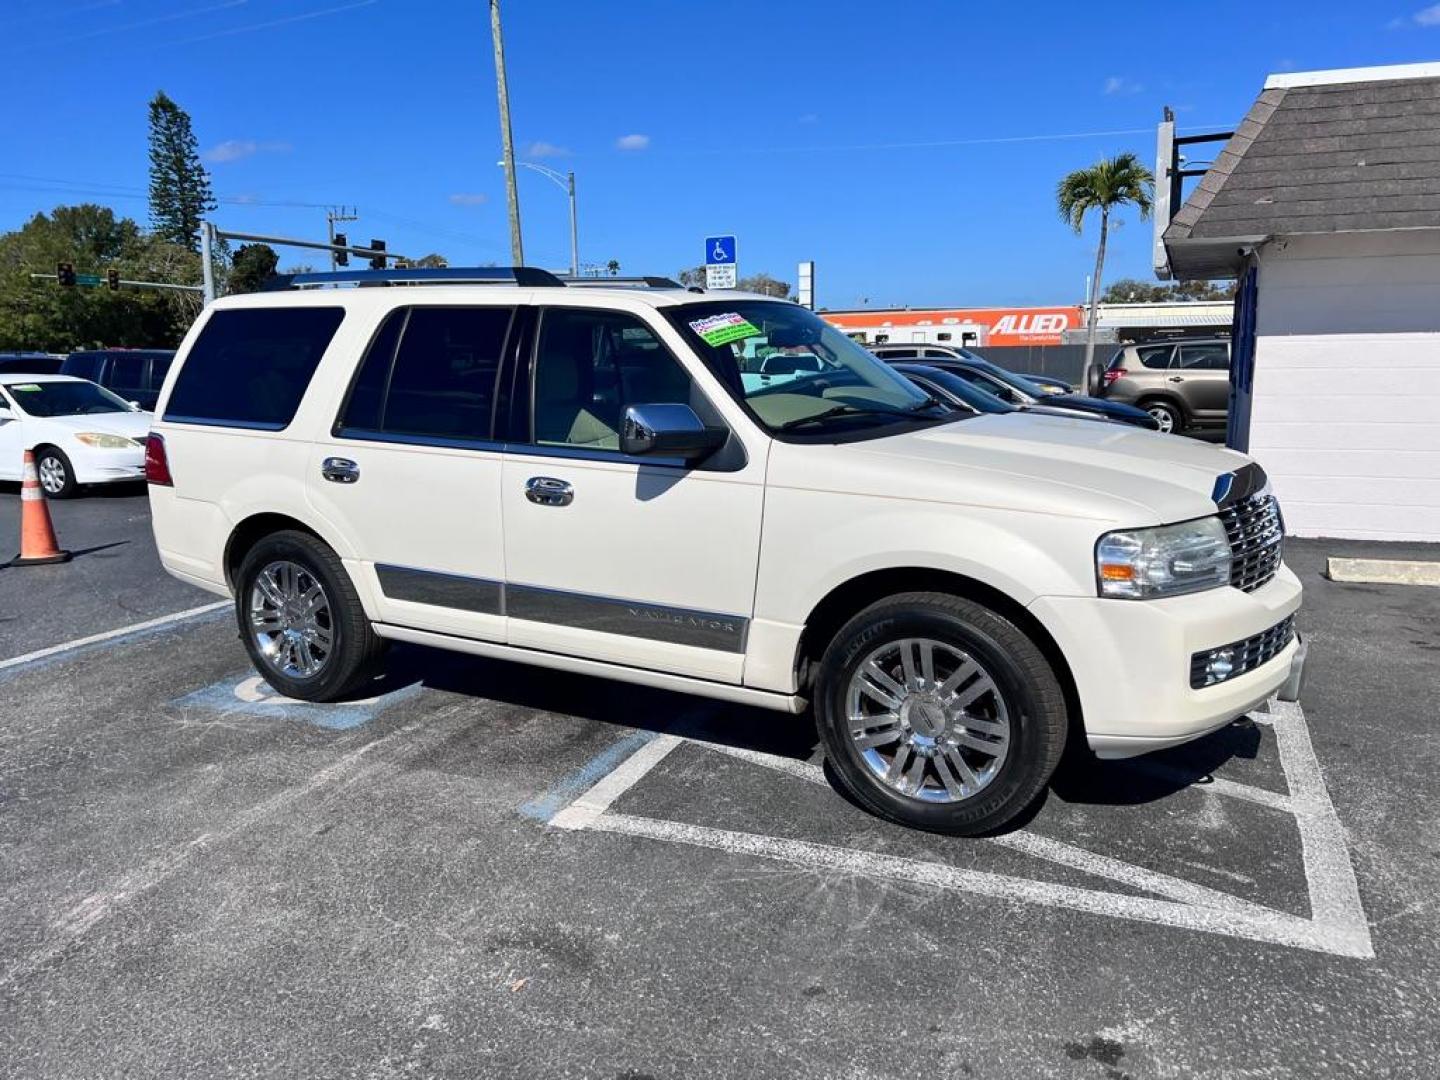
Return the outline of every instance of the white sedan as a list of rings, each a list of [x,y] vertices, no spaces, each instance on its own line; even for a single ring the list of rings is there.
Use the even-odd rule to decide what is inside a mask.
[[[24,450],[34,449],[40,483],[47,497],[62,498],[74,495],[79,485],[138,480],[144,478],[144,444],[153,416],[88,380],[60,375],[0,375],[0,480],[19,480],[22,475]]]

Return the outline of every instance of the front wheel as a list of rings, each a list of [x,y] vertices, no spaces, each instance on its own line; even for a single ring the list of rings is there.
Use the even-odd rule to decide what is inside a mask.
[[[236,578],[236,607],[240,633],[255,667],[272,687],[285,696],[313,702],[333,701],[353,691],[375,674],[383,644],[370,625],[351,580],[336,553],[315,537],[299,531],[282,531],[263,538],[245,555]]]
[[[74,497],[78,489],[73,468],[67,456],[57,448],[46,447],[36,452],[36,467],[40,485],[46,496],[50,498],[61,499]]]
[[[1014,623],[982,605],[947,594],[914,592],[885,599],[855,616],[834,638],[822,659],[815,694],[817,726],[836,779],[859,804],[878,815],[911,827],[959,835],[990,833],[1016,818],[1038,797],[1057,766],[1066,743],[1067,715],[1063,692],[1053,670],[1034,642]]]

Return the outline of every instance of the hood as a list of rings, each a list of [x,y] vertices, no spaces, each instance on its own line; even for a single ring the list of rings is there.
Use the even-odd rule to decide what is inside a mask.
[[[97,432],[124,436],[143,442],[151,427],[153,414],[146,412],[115,412],[67,416],[35,418],[41,422],[57,426],[72,432]]]
[[[1046,407],[1078,410],[1112,419],[1133,423],[1153,424],[1153,421],[1145,411],[1134,406],[1119,402],[1077,394],[1059,394],[1040,399],[1038,404]]]
[[[1215,513],[1213,494],[1217,477],[1247,465],[1248,457],[1216,446],[1129,426],[1019,413],[985,415],[895,436],[843,445],[858,467],[846,477],[876,490],[872,493],[1095,519],[1130,526],[1171,523]]]

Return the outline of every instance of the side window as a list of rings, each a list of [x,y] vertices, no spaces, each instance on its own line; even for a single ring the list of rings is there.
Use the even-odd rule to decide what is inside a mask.
[[[919,351],[913,348],[887,348],[883,354],[883,358],[887,360],[904,359],[909,359],[918,357]]]
[[[626,407],[633,404],[684,403],[693,404],[691,378],[645,324],[630,314],[582,309],[550,308],[543,313],[535,358],[533,381],[532,431],[537,445],[575,446],[618,452],[620,421]]]
[[[1228,347],[1222,343],[1203,344],[1179,346],[1179,355],[1175,367],[1193,370],[1228,370]]]
[[[154,393],[159,392],[168,373],[173,360],[173,356],[154,356],[151,360],[151,366],[145,388]]]
[[[367,351],[338,425],[338,432],[362,437],[365,432],[405,436],[482,440],[490,438],[497,374],[513,311],[510,307],[418,307],[397,309],[388,316]]]
[[[129,354],[118,354],[111,357],[110,370],[106,383],[107,387],[120,396],[127,399],[144,390],[144,374],[147,358],[141,355]]]
[[[1168,345],[1141,347],[1137,348],[1136,352],[1142,365],[1147,368],[1162,369],[1169,367],[1173,346]]]
[[[322,356],[345,315],[340,307],[279,307],[275,308],[239,308],[214,312],[187,356],[168,402],[164,420],[281,430],[291,422]]]

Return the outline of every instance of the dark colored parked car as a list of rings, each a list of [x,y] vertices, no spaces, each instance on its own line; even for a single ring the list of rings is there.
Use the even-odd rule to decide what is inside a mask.
[[[38,352],[10,352],[0,354],[0,375],[21,374],[57,374],[60,370],[62,359],[50,354]]]
[[[1127,403],[1140,408],[1156,419],[1161,431],[1182,431],[1191,429],[1224,427],[1228,416],[1230,342],[1226,339],[1202,339],[1128,344],[1115,353],[1103,374],[1103,384],[1098,392],[1108,401]]]
[[[929,363],[906,363],[891,365],[912,382],[946,404],[976,412],[996,413],[1021,411],[1035,415],[1050,415],[1064,418],[1093,420],[1099,422],[1114,422],[1097,413],[1087,413],[1065,408],[1053,408],[1044,403],[1047,398],[1036,404],[1012,404],[1003,400],[972,382],[956,374]]]
[[[108,349],[71,353],[60,368],[60,373],[87,379],[100,385],[127,401],[133,401],[146,410],[153,410],[161,387],[174,355],[174,350]]]
[[[1046,409],[1076,415],[1096,416],[1153,430],[1158,428],[1157,422],[1145,411],[1128,405],[1075,394],[1048,394],[1022,377],[970,353],[973,359],[959,360],[949,356],[920,359],[920,363],[949,372],[1012,405],[1023,407],[1043,405]],[[872,351],[888,363],[914,362],[896,357],[889,346],[876,346]],[[933,346],[911,346],[928,352]]]

